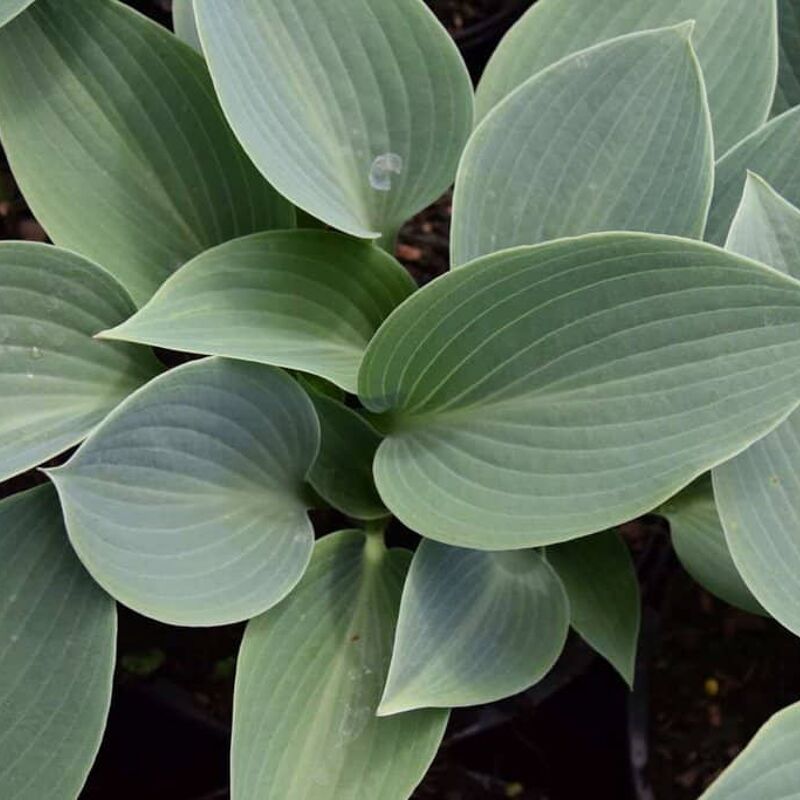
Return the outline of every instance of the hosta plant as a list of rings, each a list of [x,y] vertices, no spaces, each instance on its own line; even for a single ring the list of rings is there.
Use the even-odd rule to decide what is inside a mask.
[[[0,795],[6,800],[65,800],[78,795],[101,740],[110,695],[115,649],[115,600],[164,624],[205,627],[249,620],[237,662],[231,765],[234,800],[409,798],[437,752],[451,708],[491,702],[529,688],[554,666],[571,626],[631,684],[639,622],[638,589],[630,555],[615,526],[655,509],[670,520],[677,550],[689,570],[716,594],[800,632],[800,420],[800,146],[797,0],[542,0],[507,34],[475,94],[455,45],[421,0],[175,0],[176,36],[115,0],[2,0],[0,9],[0,137],[18,185],[53,244],[0,243],[0,479],[41,467],[47,482],[0,502]],[[706,795],[714,800],[799,797],[800,709],[791,707],[772,720]],[[450,271],[420,290],[392,255],[399,229],[454,184]],[[414,552],[385,544],[389,523],[417,545]],[[342,529],[315,529],[309,512],[325,508]]]

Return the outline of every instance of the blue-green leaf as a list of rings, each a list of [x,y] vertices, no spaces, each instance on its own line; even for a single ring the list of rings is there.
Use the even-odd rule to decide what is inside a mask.
[[[116,614],[114,602],[91,580],[69,545],[56,495],[51,487],[41,487],[0,501],[0,796],[5,800],[73,800],[78,796],[99,748],[111,697],[116,637]]]
[[[461,549],[424,539],[416,553],[404,587],[390,670],[378,714],[391,715],[417,708],[464,706],[486,703],[515,694],[538,682],[551,668],[563,650],[569,626],[568,598],[557,575],[538,552],[491,552]]]
[[[439,710],[422,710],[381,719],[375,714],[388,669],[401,592],[409,561],[407,550],[385,550],[380,542],[357,531],[341,531],[318,541],[309,569],[294,592],[276,608],[248,623],[238,660],[234,704],[232,764],[233,793],[236,800],[406,800],[428,768],[443,735],[449,713]]]
[[[184,365],[149,383],[122,403],[92,434],[65,466],[49,472],[59,491],[70,538],[81,559],[98,582],[123,603],[148,616],[173,624],[204,626],[245,620],[275,604],[295,586],[307,565],[314,539],[303,482],[317,454],[320,428],[312,405],[304,391],[284,372],[265,366],[212,358]]]

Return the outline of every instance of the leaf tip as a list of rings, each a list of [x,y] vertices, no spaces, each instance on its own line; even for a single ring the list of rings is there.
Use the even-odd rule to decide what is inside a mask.
[[[690,42],[696,26],[696,21],[693,19],[688,19],[674,26],[673,29],[676,33],[684,39]]]

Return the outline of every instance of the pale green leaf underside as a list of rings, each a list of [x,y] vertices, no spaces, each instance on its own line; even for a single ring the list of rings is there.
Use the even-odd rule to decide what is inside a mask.
[[[775,271],[700,242],[643,234],[609,232],[501,252],[445,275],[415,294],[391,315],[371,343],[360,372],[359,393],[373,412],[388,412],[392,432],[379,447],[374,468],[378,489],[387,507],[414,531],[446,543],[492,550],[551,544],[607,528],[653,509],[698,475],[737,452],[775,426],[797,402],[800,379],[800,284]]]
[[[745,584],[731,556],[719,518],[710,480],[706,476],[685,489],[657,510],[669,521],[671,537],[676,554],[686,570],[700,585],[727,603],[755,614],[766,613]]]
[[[639,585],[629,550],[616,531],[607,531],[548,548],[546,557],[564,584],[569,600],[571,624],[586,642],[611,663],[629,686],[633,686],[641,612]]]
[[[778,0],[779,40],[779,65],[778,82],[772,109],[772,113],[777,115],[796,105],[800,104],[800,0]]]
[[[202,47],[200,41],[195,19],[192,0],[172,0],[172,6],[173,28],[175,33],[180,39],[198,52],[202,53]]]
[[[116,640],[116,613],[113,601],[91,580],[69,546],[55,492],[48,486],[13,496],[0,503],[0,796],[5,800],[73,800],[78,796],[100,745],[111,696]]]
[[[708,241],[721,245],[726,241],[730,226],[740,202],[748,171],[755,173],[764,180],[789,203],[800,206],[800,108],[794,108],[772,120],[740,143],[717,162],[714,193],[705,237]]]
[[[0,27],[6,24],[23,11],[34,1],[32,0],[0,0]]]
[[[759,441],[730,461],[716,468],[713,473],[716,498],[727,542],[740,573],[754,595],[773,616],[795,633],[800,633],[800,467],[800,411],[794,411],[784,422]],[[761,180],[750,175],[726,245],[731,250],[758,259],[800,277],[800,211],[788,203]]]
[[[784,709],[771,717],[742,752],[701,797],[701,800],[800,800],[800,704],[795,704]]]
[[[800,469],[800,411],[794,411],[781,425],[739,455],[713,470],[714,489],[720,516],[728,545],[739,572],[752,593],[774,618],[800,636]]]
[[[92,338],[95,333],[128,317],[135,310],[128,295],[105,271],[73,253],[42,244],[7,242],[0,244],[0,480],[22,472],[78,443],[112,408],[160,369],[150,351],[132,345],[97,341]]]
[[[697,21],[692,38],[707,84],[717,152],[721,154],[764,122],[769,111],[776,79],[777,51],[775,0],[616,0],[612,3],[589,0],[539,0],[503,41],[488,66],[478,90],[476,102],[480,119],[507,94],[537,72],[566,56],[611,38],[636,31],[677,24],[690,19]]]
[[[314,409],[304,391],[282,371],[265,366],[211,358],[187,364],[152,381],[124,402],[97,428],[65,466],[49,473],[58,488],[70,538],[80,557],[97,581],[121,602],[150,617],[173,624],[204,626],[244,620],[274,605],[296,584],[306,567],[314,540],[303,494],[303,482],[319,447],[319,428]]]
[[[438,197],[452,182],[460,154],[473,122],[472,88],[465,67],[452,40],[421,0],[243,0],[234,4],[197,0],[194,6],[204,50],[225,112],[242,144],[262,173],[287,197],[310,214],[347,233],[367,238],[393,233],[410,217]]]
[[[713,155],[710,122],[699,67],[688,40],[689,28],[685,26],[624,36],[573,56],[536,75],[520,87],[485,119],[468,142],[456,181],[451,239],[454,266],[508,247],[598,231],[637,230],[702,238],[712,189]]]
[[[424,539],[415,555],[404,587],[390,670],[379,713],[386,716],[416,708],[468,706],[491,702],[515,694],[535,684],[551,669],[563,649],[569,626],[569,606],[562,582],[540,554],[533,551],[515,552],[490,552],[457,548]]]
[[[0,31],[0,135],[18,184],[35,215],[55,243],[82,253],[108,268],[140,305],[172,271],[200,252],[220,242],[255,231],[294,225],[294,210],[262,178],[239,147],[223,117],[202,58],[162,28],[122,4],[108,0],[41,0]]]
[[[410,555],[402,550],[385,550],[378,541],[365,542],[363,533],[343,530],[318,541],[308,570],[294,592],[275,609],[248,623],[238,661],[234,703],[232,766],[233,795],[239,800],[406,800],[427,769],[442,738],[448,715],[446,711],[422,710],[382,719],[375,715],[388,668],[401,593]]]
[[[731,226],[725,246],[727,250],[759,261],[796,278],[800,277],[800,210],[783,199],[760,177],[750,172],[747,176],[742,199]]]
[[[309,475],[309,482],[320,496],[338,510],[355,519],[377,519],[388,515],[374,484],[372,468],[375,453],[381,441],[381,437],[363,417],[337,400],[309,389],[309,394],[320,422],[321,434],[320,450]]]
[[[358,369],[368,343],[386,316],[416,288],[411,277],[391,256],[371,245],[330,231],[272,231],[231,241],[198,256],[175,273],[137,314],[114,330],[105,332],[103,337],[140,342],[181,351],[226,356],[310,372],[323,377],[352,392],[356,390]]]

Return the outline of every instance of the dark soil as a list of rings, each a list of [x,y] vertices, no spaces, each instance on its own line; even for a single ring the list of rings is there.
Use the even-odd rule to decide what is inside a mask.
[[[456,37],[466,29],[483,22],[502,11],[512,3],[502,0],[425,0],[446,28]]]

